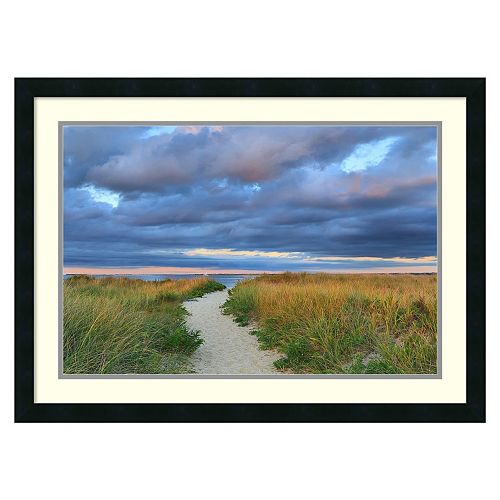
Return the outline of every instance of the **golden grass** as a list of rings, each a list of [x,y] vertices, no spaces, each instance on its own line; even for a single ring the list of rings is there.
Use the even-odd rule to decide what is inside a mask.
[[[436,373],[437,344],[437,283],[435,275],[358,275],[302,274],[286,273],[281,275],[263,276],[239,283],[233,290],[225,308],[227,312],[235,314],[239,322],[258,321],[257,334],[264,347],[280,349],[286,356],[277,363],[280,368],[300,372],[325,373]]]
[[[181,280],[170,280],[151,282],[125,278],[93,278],[86,276],[75,276],[64,281],[64,324],[63,333],[64,355],[64,372],[85,374],[124,373],[177,373],[188,371],[188,356],[202,343],[198,333],[187,330],[184,319],[186,313],[180,304],[188,299],[225,287],[205,277]]]

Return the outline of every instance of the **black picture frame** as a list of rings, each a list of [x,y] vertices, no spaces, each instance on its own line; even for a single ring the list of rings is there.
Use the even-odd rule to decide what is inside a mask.
[[[484,422],[486,417],[485,390],[485,105],[486,82],[484,78],[339,78],[332,79],[302,78],[189,79],[104,78],[20,78],[15,80],[15,422]],[[346,97],[466,97],[467,225],[467,342],[467,371],[466,380],[467,400],[466,404],[34,404],[34,217],[34,101],[38,97]]]

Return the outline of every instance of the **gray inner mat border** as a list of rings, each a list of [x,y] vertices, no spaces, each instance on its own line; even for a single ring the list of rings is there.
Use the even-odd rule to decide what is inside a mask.
[[[58,185],[59,199],[58,242],[59,283],[58,296],[58,379],[221,379],[376,379],[442,379],[442,373],[442,222],[442,122],[430,121],[401,122],[395,121],[317,121],[313,122],[299,121],[268,121],[264,122],[244,121],[124,121],[117,122],[112,121],[60,121],[58,125]],[[315,374],[240,375],[178,374],[63,374],[63,253],[64,249],[63,234],[64,180],[63,155],[64,143],[63,126],[149,126],[228,125],[236,126],[241,125],[269,126],[276,125],[347,126],[436,126],[437,138],[437,234],[438,315],[437,374],[403,374],[405,375],[375,374],[371,375]]]

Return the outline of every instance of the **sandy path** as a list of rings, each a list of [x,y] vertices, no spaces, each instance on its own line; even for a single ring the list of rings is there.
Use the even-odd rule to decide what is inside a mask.
[[[280,355],[272,351],[264,351],[259,349],[257,338],[249,333],[253,327],[242,327],[236,324],[231,316],[223,315],[220,306],[228,299],[228,292],[226,290],[211,293],[192,301],[188,301],[183,304],[190,314],[187,318],[187,326],[191,329],[200,331],[204,342],[191,357],[194,371],[201,374],[268,374],[277,373],[272,362],[279,359]]]

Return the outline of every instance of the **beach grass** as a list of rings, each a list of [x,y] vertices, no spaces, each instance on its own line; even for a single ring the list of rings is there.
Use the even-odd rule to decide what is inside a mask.
[[[284,356],[274,364],[281,370],[294,373],[383,374],[435,374],[437,365],[437,275],[326,274],[285,273],[278,275],[265,275],[238,283],[230,292],[230,296],[224,307],[225,313],[233,315],[240,324],[256,323],[256,333],[262,348],[279,350]]]
[[[99,279],[84,275],[70,277],[64,281],[64,325],[63,332],[64,374],[148,374],[189,372],[189,357],[202,342],[198,332],[190,331],[185,324],[186,311],[181,305],[183,301],[201,296],[209,292],[225,289],[224,285],[204,277],[177,280],[147,281],[136,279],[109,277]]]

